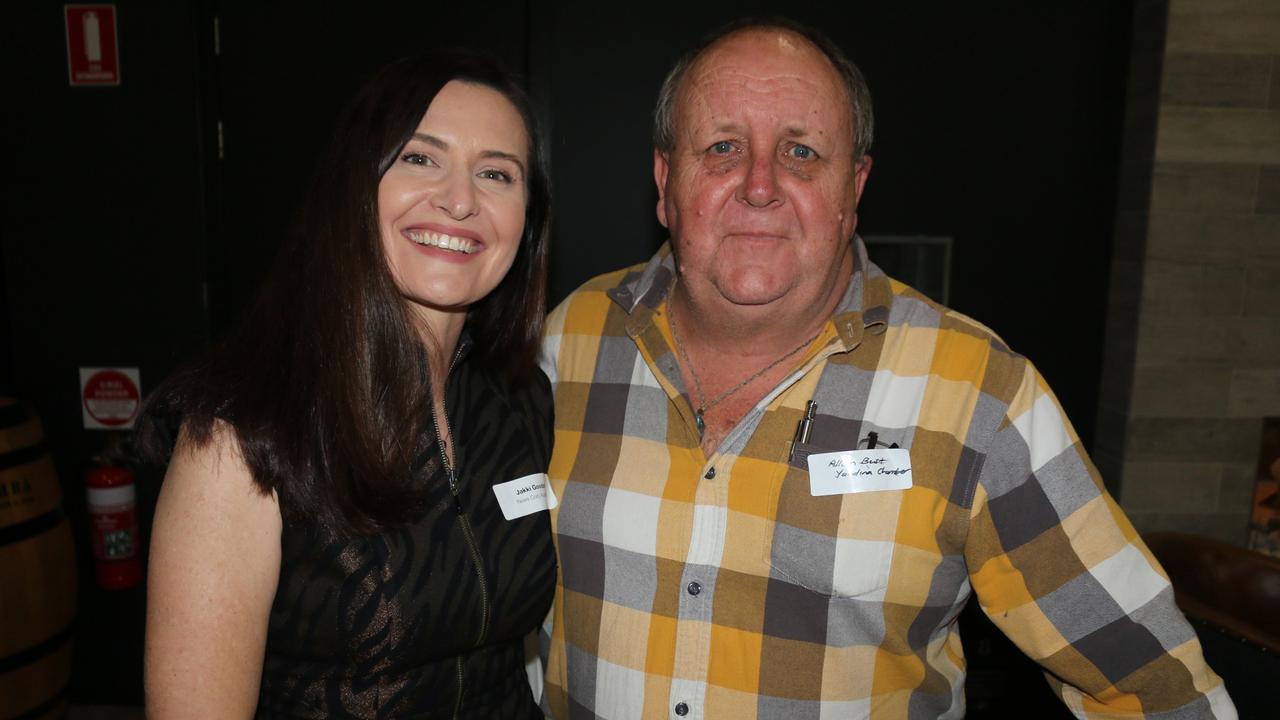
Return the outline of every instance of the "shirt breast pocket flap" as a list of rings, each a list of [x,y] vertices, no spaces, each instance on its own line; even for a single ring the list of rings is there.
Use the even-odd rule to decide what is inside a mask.
[[[772,536],[764,532],[763,559],[781,578],[819,594],[835,598],[880,599],[887,585],[895,548],[894,538],[904,491],[890,490],[819,496],[811,495],[807,470],[789,466],[774,479],[770,499],[770,515],[774,520]]]

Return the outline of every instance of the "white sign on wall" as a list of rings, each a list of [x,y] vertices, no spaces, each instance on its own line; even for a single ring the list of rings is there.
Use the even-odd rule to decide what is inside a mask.
[[[134,367],[105,368],[101,367],[81,367],[79,370],[83,420],[85,429],[110,430],[123,430],[132,429],[141,405],[140,376],[138,368]]]

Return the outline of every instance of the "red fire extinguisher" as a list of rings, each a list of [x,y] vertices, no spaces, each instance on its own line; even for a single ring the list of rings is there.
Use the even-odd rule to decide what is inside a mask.
[[[87,475],[88,506],[97,581],[104,589],[124,589],[138,584],[142,578],[141,562],[138,554],[139,536],[136,508],[136,494],[132,472],[122,467],[102,466],[90,470]]]

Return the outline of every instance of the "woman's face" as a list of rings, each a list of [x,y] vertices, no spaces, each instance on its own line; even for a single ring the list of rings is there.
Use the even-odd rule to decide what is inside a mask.
[[[489,87],[454,80],[445,85],[432,101],[414,134],[381,179],[378,189],[379,227],[389,268],[404,297],[420,312],[463,312],[497,286],[512,265],[523,231],[527,199],[526,180],[529,141],[520,113],[506,97]]]

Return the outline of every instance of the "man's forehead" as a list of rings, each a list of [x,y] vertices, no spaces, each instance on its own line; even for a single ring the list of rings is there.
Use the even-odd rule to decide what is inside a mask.
[[[809,102],[823,99],[831,95],[832,88],[815,75],[793,72],[764,72],[757,68],[721,64],[709,67],[697,76],[691,78],[686,88],[688,99],[695,102],[728,94],[746,93],[776,100],[779,105],[802,98]]]
[[[804,38],[790,32],[769,29],[744,31],[724,37],[708,48],[691,67],[678,98],[679,113],[695,125],[711,124],[718,126],[752,107],[766,106],[780,121],[791,115],[797,128],[810,125],[820,117],[819,124],[834,122],[843,125],[852,122],[845,98],[847,91],[834,67],[824,54]]]
[[[742,77],[783,80],[792,79],[815,84],[833,83],[840,86],[840,78],[833,65],[820,50],[807,39],[788,30],[776,29],[750,29],[733,33],[718,40],[703,51],[690,69],[688,79],[690,83],[714,83],[725,78]]]

